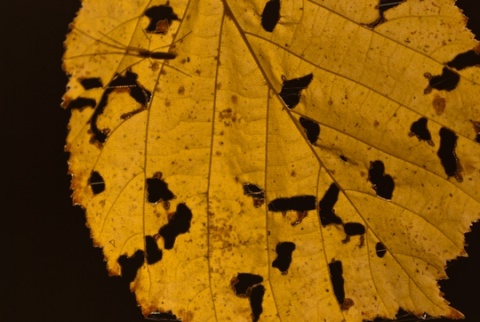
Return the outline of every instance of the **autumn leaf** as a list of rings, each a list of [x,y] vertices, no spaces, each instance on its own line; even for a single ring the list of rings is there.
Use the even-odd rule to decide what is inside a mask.
[[[72,109],[67,141],[74,202],[84,207],[94,243],[102,248],[109,273],[127,278],[146,317],[173,321],[362,321],[380,317],[393,318],[399,308],[418,316],[463,317],[443,299],[436,281],[446,278],[446,262],[464,254],[464,234],[480,216],[480,72],[478,67],[457,65],[457,55],[478,52],[479,44],[465,27],[465,18],[451,0],[403,1],[383,7],[376,1],[226,1],[84,1],[66,42],[64,67],[70,78],[63,106]]]

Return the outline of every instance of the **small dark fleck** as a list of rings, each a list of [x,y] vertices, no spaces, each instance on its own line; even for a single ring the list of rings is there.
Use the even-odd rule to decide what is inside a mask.
[[[277,257],[272,263],[272,267],[278,268],[283,275],[286,275],[292,261],[292,254],[296,247],[294,243],[292,242],[286,241],[288,242],[281,242],[277,244],[276,249]]]
[[[170,311],[168,312],[153,312],[149,314],[146,318],[146,320],[164,322],[181,322],[183,321],[171,312]]]
[[[376,255],[380,258],[383,258],[385,256],[386,252],[386,248],[384,244],[380,242],[377,242],[375,247],[376,251]]]
[[[301,117],[300,116],[299,121],[300,123],[304,129],[307,137],[308,141],[312,144],[316,143],[320,133],[320,128],[319,124],[314,121],[307,118]]]
[[[129,257],[126,255],[121,255],[117,261],[121,267],[121,274],[123,278],[129,282],[133,281],[135,279],[138,269],[143,265],[144,261],[144,252],[141,250],[137,250],[133,256]]]
[[[300,196],[296,196],[287,198],[278,198],[271,201],[268,205],[268,210],[276,212],[283,212],[291,210],[300,211],[300,212],[305,211],[312,210],[316,209],[316,200],[315,196],[307,195]]]
[[[440,159],[442,165],[444,170],[448,177],[455,177],[458,182],[462,182],[461,168],[457,157],[455,151],[457,139],[457,135],[452,131],[444,127],[442,127],[439,132],[440,138],[440,145],[437,154]]]
[[[340,261],[333,260],[329,265],[329,269],[331,281],[333,286],[334,293],[338,303],[342,305],[345,299],[344,283],[342,262]]]
[[[429,145],[433,146],[434,145],[430,132],[427,127],[427,118],[423,117],[421,117],[421,118],[411,124],[410,131],[409,136],[413,136],[415,135],[418,139],[422,141],[426,141]]]
[[[291,109],[295,107],[300,101],[300,96],[301,90],[306,89],[309,85],[313,78],[313,74],[308,74],[308,75],[301,77],[288,80],[284,79],[283,82],[281,91],[279,94],[282,99],[288,108]]]
[[[323,227],[324,227],[330,224],[342,224],[342,219],[335,214],[334,207],[338,199],[339,191],[338,186],[334,183],[332,183],[327,190],[322,198],[319,203],[319,214],[321,223]]]
[[[280,0],[271,0],[266,3],[263,11],[261,17],[261,24],[265,31],[270,32],[272,32],[277,24],[280,18]]]
[[[85,90],[87,90],[95,88],[102,88],[103,86],[102,80],[100,78],[94,77],[92,78],[85,78],[80,80],[80,83]]]
[[[343,227],[345,232],[348,236],[352,236],[361,235],[365,234],[365,227],[363,224],[354,222],[348,222],[350,223],[345,223]]]
[[[170,26],[174,20],[179,20],[178,16],[174,12],[172,7],[168,3],[164,5],[154,6],[149,8],[145,11],[144,15],[150,19],[149,25],[146,28],[146,32],[151,33],[155,33],[166,34]]]
[[[168,223],[160,228],[159,233],[164,239],[164,249],[173,249],[176,238],[181,234],[188,233],[190,226],[192,217],[192,213],[190,209],[183,203],[178,203],[175,213],[169,215]]]
[[[162,253],[161,249],[159,249],[156,241],[154,237],[150,236],[145,236],[146,256],[147,263],[151,265],[161,260],[162,258]]]
[[[478,53],[474,50],[469,50],[469,51],[459,54],[451,61],[446,64],[450,67],[459,70],[461,70],[467,67],[475,66],[479,66],[480,64],[480,54]]]
[[[345,162],[349,161],[348,160],[347,157],[343,156],[345,155],[340,155],[340,159]]]
[[[93,108],[96,106],[96,102],[95,100],[90,98],[78,97],[79,98],[73,100],[68,104],[67,108],[70,109],[77,109],[81,110],[86,107],[90,107]]]
[[[88,181],[88,182],[91,187],[92,191],[95,195],[100,193],[104,191],[105,189],[105,183],[103,177],[96,171],[92,171],[91,175]]]
[[[146,178],[147,194],[147,199],[149,203],[156,203],[160,201],[167,202],[175,198],[174,194],[168,189],[168,184],[161,178],[162,174],[158,172],[151,178]]]
[[[368,179],[372,183],[372,187],[376,192],[377,196],[381,197],[388,200],[391,200],[393,193],[394,187],[394,183],[393,178],[389,175],[385,173],[385,168],[383,162],[379,160],[375,160],[377,161],[370,162],[369,175]]]

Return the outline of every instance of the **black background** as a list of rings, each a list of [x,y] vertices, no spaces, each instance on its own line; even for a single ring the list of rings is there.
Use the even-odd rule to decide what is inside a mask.
[[[63,150],[69,113],[59,107],[67,80],[61,68],[61,57],[63,50],[63,43],[68,27],[80,5],[79,1],[67,0],[40,0],[18,1],[2,1],[1,8],[1,97],[0,134],[1,154],[0,181],[2,185],[0,265],[1,269],[1,287],[0,320],[5,322],[28,321],[62,321],[127,322],[144,321],[132,295],[120,278],[108,278],[100,249],[93,247],[85,223],[83,211],[78,207],[72,206],[67,171],[67,155]],[[451,279],[441,282],[441,288],[452,305],[467,315],[467,322],[480,321],[480,227],[478,223],[467,236],[469,258],[462,258],[449,264],[448,273]],[[480,13],[477,0],[464,0],[458,2],[470,17],[469,27],[479,35]]]

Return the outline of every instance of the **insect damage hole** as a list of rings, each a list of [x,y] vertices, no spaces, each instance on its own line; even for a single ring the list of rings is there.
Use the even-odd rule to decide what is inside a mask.
[[[313,74],[308,74],[308,75],[301,77],[288,80],[283,76],[282,77],[283,82],[281,91],[280,91],[279,95],[285,104],[290,110],[296,107],[300,101],[301,91],[307,88],[311,82],[313,78]]]
[[[334,294],[342,310],[347,310],[354,305],[353,300],[345,297],[343,270],[342,262],[337,260],[333,259],[328,265],[331,281],[333,286]]]
[[[282,275],[286,275],[288,272],[288,270],[292,261],[292,256],[293,252],[296,248],[296,247],[295,243],[287,241],[285,242],[281,242],[277,244],[276,249],[277,257],[272,263],[272,267],[277,268],[279,269]]]
[[[261,284],[263,281],[263,277],[259,275],[248,273],[239,273],[231,279],[230,284],[235,294],[239,297],[247,297],[249,301],[252,312],[252,321],[255,322],[259,321],[260,316],[263,311],[262,303],[265,292],[265,287]]]
[[[368,179],[372,184],[372,188],[376,191],[376,195],[387,200],[391,200],[392,198],[394,187],[394,183],[393,178],[389,175],[385,173],[385,167],[382,161],[378,160],[370,162],[369,174]]]

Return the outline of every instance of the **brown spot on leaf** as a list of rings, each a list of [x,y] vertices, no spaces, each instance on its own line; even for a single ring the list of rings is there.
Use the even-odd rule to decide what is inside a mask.
[[[341,305],[341,310],[344,311],[348,310],[350,308],[354,305],[354,301],[353,300],[349,298],[345,298],[342,304]]]
[[[238,101],[238,97],[236,95],[232,95],[231,98],[232,103],[236,104]]]
[[[178,89],[178,93],[179,95],[183,95],[185,92],[185,88],[184,86],[180,86]]]
[[[373,125],[376,129],[378,127],[380,123],[376,120],[375,120],[373,124]]]
[[[435,95],[435,96],[432,103],[433,105],[433,107],[437,115],[442,115],[444,112],[446,105],[446,103],[445,98],[438,96],[440,95]]]

